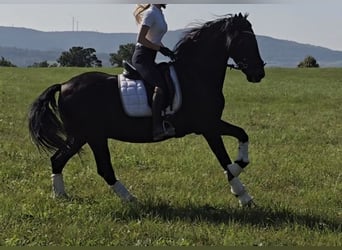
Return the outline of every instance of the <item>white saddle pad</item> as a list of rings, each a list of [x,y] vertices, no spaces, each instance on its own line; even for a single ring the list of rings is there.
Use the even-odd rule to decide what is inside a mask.
[[[152,110],[148,103],[148,98],[146,93],[146,89],[142,80],[135,80],[129,79],[120,74],[118,78],[118,86],[120,90],[123,107],[125,111],[128,116],[139,117],[147,117],[152,115]],[[173,102],[173,109],[171,112],[170,107],[167,107],[165,114],[169,115],[174,113],[179,110],[182,101],[181,98],[181,92],[177,75],[173,66],[171,64],[170,69],[170,75],[172,80],[175,87],[175,94]]]

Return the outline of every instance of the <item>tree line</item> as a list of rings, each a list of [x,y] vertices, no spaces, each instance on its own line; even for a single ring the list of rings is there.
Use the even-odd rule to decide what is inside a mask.
[[[97,58],[96,54],[96,50],[93,48],[86,48],[79,46],[75,46],[66,51],[62,52],[56,62],[51,64],[46,61],[36,62],[27,67],[102,67],[102,61]],[[122,61],[125,60],[131,61],[132,56],[134,51],[135,45],[134,43],[129,43],[124,45],[120,45],[117,53],[111,53],[109,60],[112,66],[121,67],[122,65]],[[0,67],[17,67],[7,59],[1,56],[0,63]]]
[[[66,51],[62,52],[56,63],[50,64],[46,61],[41,62],[37,62],[28,67],[93,67],[102,67],[102,61],[97,58],[96,54],[96,50],[93,48],[84,48],[80,46],[75,46]],[[111,53],[109,60],[112,66],[122,67],[122,60],[130,61],[134,52],[135,47],[135,43],[127,43],[129,44],[120,45],[117,53]],[[296,66],[299,68],[305,68],[320,67],[316,60],[313,56],[308,56]],[[1,56],[0,66],[5,67],[17,67],[13,64],[8,60]]]

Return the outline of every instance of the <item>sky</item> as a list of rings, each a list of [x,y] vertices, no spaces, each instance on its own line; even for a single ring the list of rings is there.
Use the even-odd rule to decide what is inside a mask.
[[[330,48],[330,49],[342,51],[342,0],[336,0],[231,0],[212,0],[210,4],[192,1],[173,0],[172,4],[168,4],[164,12],[170,30],[174,30],[189,27],[194,23],[215,19],[219,15],[234,13],[249,13],[249,19],[253,26],[254,32],[258,35],[262,35]],[[109,33],[126,32],[137,32],[137,28],[132,14],[136,1],[103,0],[0,0],[0,26],[23,27],[44,31],[69,31],[73,30],[84,31],[93,31]],[[1,33],[0,35],[0,47],[1,45]]]

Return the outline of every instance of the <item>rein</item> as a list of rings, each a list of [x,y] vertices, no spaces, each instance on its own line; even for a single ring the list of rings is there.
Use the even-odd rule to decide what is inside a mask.
[[[234,69],[236,70],[240,70],[247,69],[248,68],[248,64],[244,63],[239,63],[237,64],[227,64],[227,67],[231,68],[230,69],[230,70]],[[263,66],[264,66],[268,63],[263,62]]]
[[[246,64],[242,65],[244,66],[242,67],[237,64],[227,64],[227,67],[229,67],[231,71],[233,69],[237,70],[241,70],[248,67],[247,66]]]

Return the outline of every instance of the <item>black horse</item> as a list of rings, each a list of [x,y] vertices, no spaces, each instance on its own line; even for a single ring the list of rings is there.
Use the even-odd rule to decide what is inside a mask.
[[[260,56],[257,41],[247,16],[241,14],[229,15],[203,24],[187,31],[175,47],[175,59],[172,63],[177,73],[182,94],[182,106],[176,113],[168,118],[169,122],[175,127],[177,138],[193,133],[203,135],[223,168],[226,172],[232,193],[238,197],[241,205],[248,205],[253,202],[252,198],[247,192],[237,176],[249,162],[248,157],[248,136],[243,129],[221,120],[221,116],[225,105],[222,89],[226,73],[228,59],[232,58],[236,64],[236,68],[241,69],[249,82],[260,82],[265,75],[264,68],[264,63]],[[153,142],[151,117],[130,117],[125,114],[121,101],[118,86],[118,76],[97,72],[87,72],[79,75],[62,84],[55,84],[44,91],[33,103],[29,115],[29,130],[34,143],[40,148],[55,152],[51,158],[53,190],[56,196],[65,196],[62,170],[70,158],[78,152],[84,144],[88,143],[95,157],[98,173],[122,200],[131,201],[136,199],[116,177],[110,159],[110,153],[108,147],[108,138],[129,142],[140,143]],[[232,162],[226,150],[222,139],[224,135],[233,136],[239,140],[239,153],[236,161]],[[55,94],[59,92],[58,103]]]

